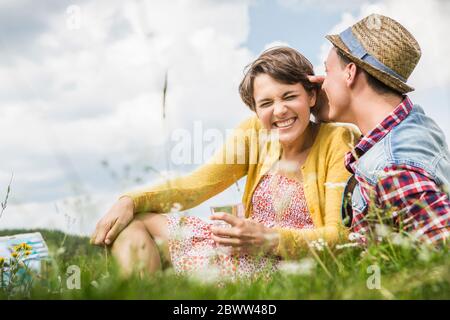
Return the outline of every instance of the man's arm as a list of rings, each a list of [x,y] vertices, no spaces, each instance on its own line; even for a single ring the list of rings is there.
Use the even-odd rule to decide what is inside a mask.
[[[424,171],[419,168],[408,166],[392,166],[384,169],[385,174],[378,182],[376,186],[376,192],[378,203],[383,208],[393,208],[397,224],[401,226],[403,230],[413,233],[417,238],[428,242],[435,243],[443,241],[449,237],[450,233],[450,201],[447,193],[440,189],[433,179]]]

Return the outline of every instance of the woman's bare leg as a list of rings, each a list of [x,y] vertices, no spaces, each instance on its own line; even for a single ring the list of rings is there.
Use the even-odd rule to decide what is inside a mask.
[[[145,226],[147,230],[154,240],[158,247],[162,255],[160,261],[164,260],[170,264],[170,258],[168,246],[168,229],[167,216],[163,214],[146,213],[144,214],[138,214],[135,219],[142,222]]]
[[[158,244],[167,247],[163,244],[167,243],[168,236],[167,225],[167,220],[166,216],[160,214],[146,213],[144,214],[138,214],[135,218],[118,236],[112,245],[112,253],[119,265],[124,276],[128,276],[137,271],[142,277],[146,274],[151,274],[161,269],[161,257],[158,248]]]

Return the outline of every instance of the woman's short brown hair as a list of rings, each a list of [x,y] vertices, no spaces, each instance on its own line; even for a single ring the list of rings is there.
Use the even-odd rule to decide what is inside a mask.
[[[310,61],[296,50],[289,47],[272,47],[265,51],[253,62],[247,66],[244,77],[239,86],[239,91],[242,101],[254,112],[256,108],[253,94],[254,88],[254,80],[257,75],[262,74],[266,74],[283,83],[290,84],[301,83],[307,92],[312,92],[320,87],[316,84],[309,82],[307,75],[314,75],[313,67]]]

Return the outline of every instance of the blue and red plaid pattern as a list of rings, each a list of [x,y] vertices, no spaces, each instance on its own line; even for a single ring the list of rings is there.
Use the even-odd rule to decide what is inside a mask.
[[[407,165],[398,165],[384,168],[385,175],[380,178],[376,185],[371,184],[359,175],[355,175],[365,199],[368,203],[373,199],[380,208],[389,208],[394,210],[393,217],[395,224],[404,230],[412,233],[416,238],[434,243],[446,239],[450,234],[450,201],[447,193],[438,186],[430,175],[423,169]],[[362,156],[384,137],[396,126],[408,116],[413,106],[409,98],[405,97],[403,101],[396,107],[394,111],[373,130],[361,139],[354,150],[346,154],[345,165],[350,172],[355,174],[355,168],[358,158]],[[364,234],[370,227],[365,218],[367,214],[367,209],[363,212],[354,211],[352,225],[353,232]]]

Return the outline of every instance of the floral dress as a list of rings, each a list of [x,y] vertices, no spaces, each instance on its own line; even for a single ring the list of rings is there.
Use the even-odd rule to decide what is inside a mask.
[[[233,278],[254,276],[262,272],[271,273],[277,269],[280,258],[272,255],[257,256],[249,254],[231,254],[229,247],[218,246],[211,237],[211,227],[214,223],[208,223],[195,216],[182,216],[168,215],[169,241],[169,250],[173,267],[177,273],[191,273],[213,268],[218,271],[221,277],[229,276]],[[277,227],[301,229],[310,229],[314,226],[308,211],[302,184],[294,179],[278,174],[269,174],[264,175],[253,193],[252,200],[253,213],[250,219],[263,224],[267,227]]]

